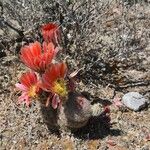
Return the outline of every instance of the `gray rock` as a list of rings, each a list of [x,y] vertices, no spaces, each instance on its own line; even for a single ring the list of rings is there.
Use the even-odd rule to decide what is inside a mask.
[[[4,34],[4,32],[1,28],[0,30],[0,36],[3,36]]]
[[[126,94],[122,97],[122,101],[124,105],[128,107],[128,108],[133,110],[136,111],[137,111],[143,108],[147,105],[148,101],[148,99],[144,98],[143,95],[142,95],[137,92],[130,92]]]

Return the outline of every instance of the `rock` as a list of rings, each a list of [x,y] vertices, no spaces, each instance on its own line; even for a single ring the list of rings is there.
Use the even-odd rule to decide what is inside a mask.
[[[6,52],[2,49],[2,51],[0,48],[0,58],[1,58],[6,56]],[[1,49],[1,45],[0,47]]]
[[[4,36],[5,33],[4,32],[1,28],[0,30],[0,36]]]
[[[19,37],[18,31],[17,33],[14,29],[13,29],[9,27],[8,26],[8,30],[7,31],[9,36],[10,34],[10,37],[13,37],[15,39]],[[19,29],[17,30],[21,29],[21,28],[18,21],[16,20],[10,20],[9,24],[16,29]]]
[[[129,92],[123,96],[122,99],[123,104],[128,107],[128,108],[133,110],[136,111],[137,111],[143,108],[147,105],[148,101],[147,99],[143,97],[144,96],[140,94],[137,92]]]

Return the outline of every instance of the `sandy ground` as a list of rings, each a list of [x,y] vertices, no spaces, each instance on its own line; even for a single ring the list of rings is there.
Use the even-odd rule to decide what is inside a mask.
[[[114,4],[113,13],[111,7],[106,9],[110,12],[100,20],[101,25],[100,28],[95,28],[95,31],[89,31],[89,35],[85,38],[83,43],[78,47],[78,43],[81,38],[77,36],[74,44],[70,41],[70,43],[62,53],[62,58],[68,56],[68,63],[71,70],[84,67],[79,73],[78,78],[78,90],[84,93],[91,102],[92,103],[100,103],[110,105],[111,127],[106,126],[102,119],[92,124],[90,123],[85,127],[74,133],[67,133],[61,136],[50,133],[42,118],[38,102],[33,103],[30,109],[17,103],[18,94],[14,86],[21,74],[27,69],[18,59],[18,53],[20,46],[26,42],[26,40],[21,43],[15,39],[11,40],[9,39],[10,31],[6,35],[1,29],[1,42],[0,75],[0,132],[0,148],[4,150],[27,150],[31,149],[42,150],[52,149],[57,150],[85,150],[92,150],[96,149],[103,150],[150,150],[150,108],[149,106],[143,110],[136,112],[126,109],[119,109],[112,105],[113,97],[121,97],[126,93],[130,91],[136,91],[144,95],[148,99],[150,99],[150,38],[149,36],[150,26],[148,14],[149,14],[148,4],[143,6],[144,5],[136,4],[136,11],[133,11],[135,6],[129,7],[125,17],[123,18],[129,20],[128,25],[123,21],[121,12],[126,10],[122,10],[122,5]],[[31,34],[27,42],[34,41],[36,37]],[[69,34],[73,34],[71,28]],[[126,26],[123,31],[123,29],[122,25]],[[137,15],[144,15],[144,17]],[[134,25],[137,27],[134,29]]]

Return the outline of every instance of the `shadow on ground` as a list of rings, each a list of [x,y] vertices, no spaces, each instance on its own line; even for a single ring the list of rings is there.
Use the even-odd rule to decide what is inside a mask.
[[[73,132],[74,136],[77,138],[85,140],[91,140],[102,139],[108,136],[108,135],[115,136],[120,136],[122,133],[122,131],[118,129],[113,129],[111,128],[111,124],[109,122],[109,118],[106,116],[98,116],[100,117],[91,118],[88,123],[85,127],[81,128],[77,131]]]

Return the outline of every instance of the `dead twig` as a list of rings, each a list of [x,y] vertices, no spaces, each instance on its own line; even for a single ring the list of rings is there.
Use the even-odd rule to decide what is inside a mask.
[[[150,84],[150,80],[146,80],[148,81],[139,81],[135,82],[131,81],[130,83],[123,85],[116,85],[110,84],[109,87],[114,88],[116,89],[114,90],[120,89],[118,90],[123,89],[131,87],[142,86],[149,86]]]

